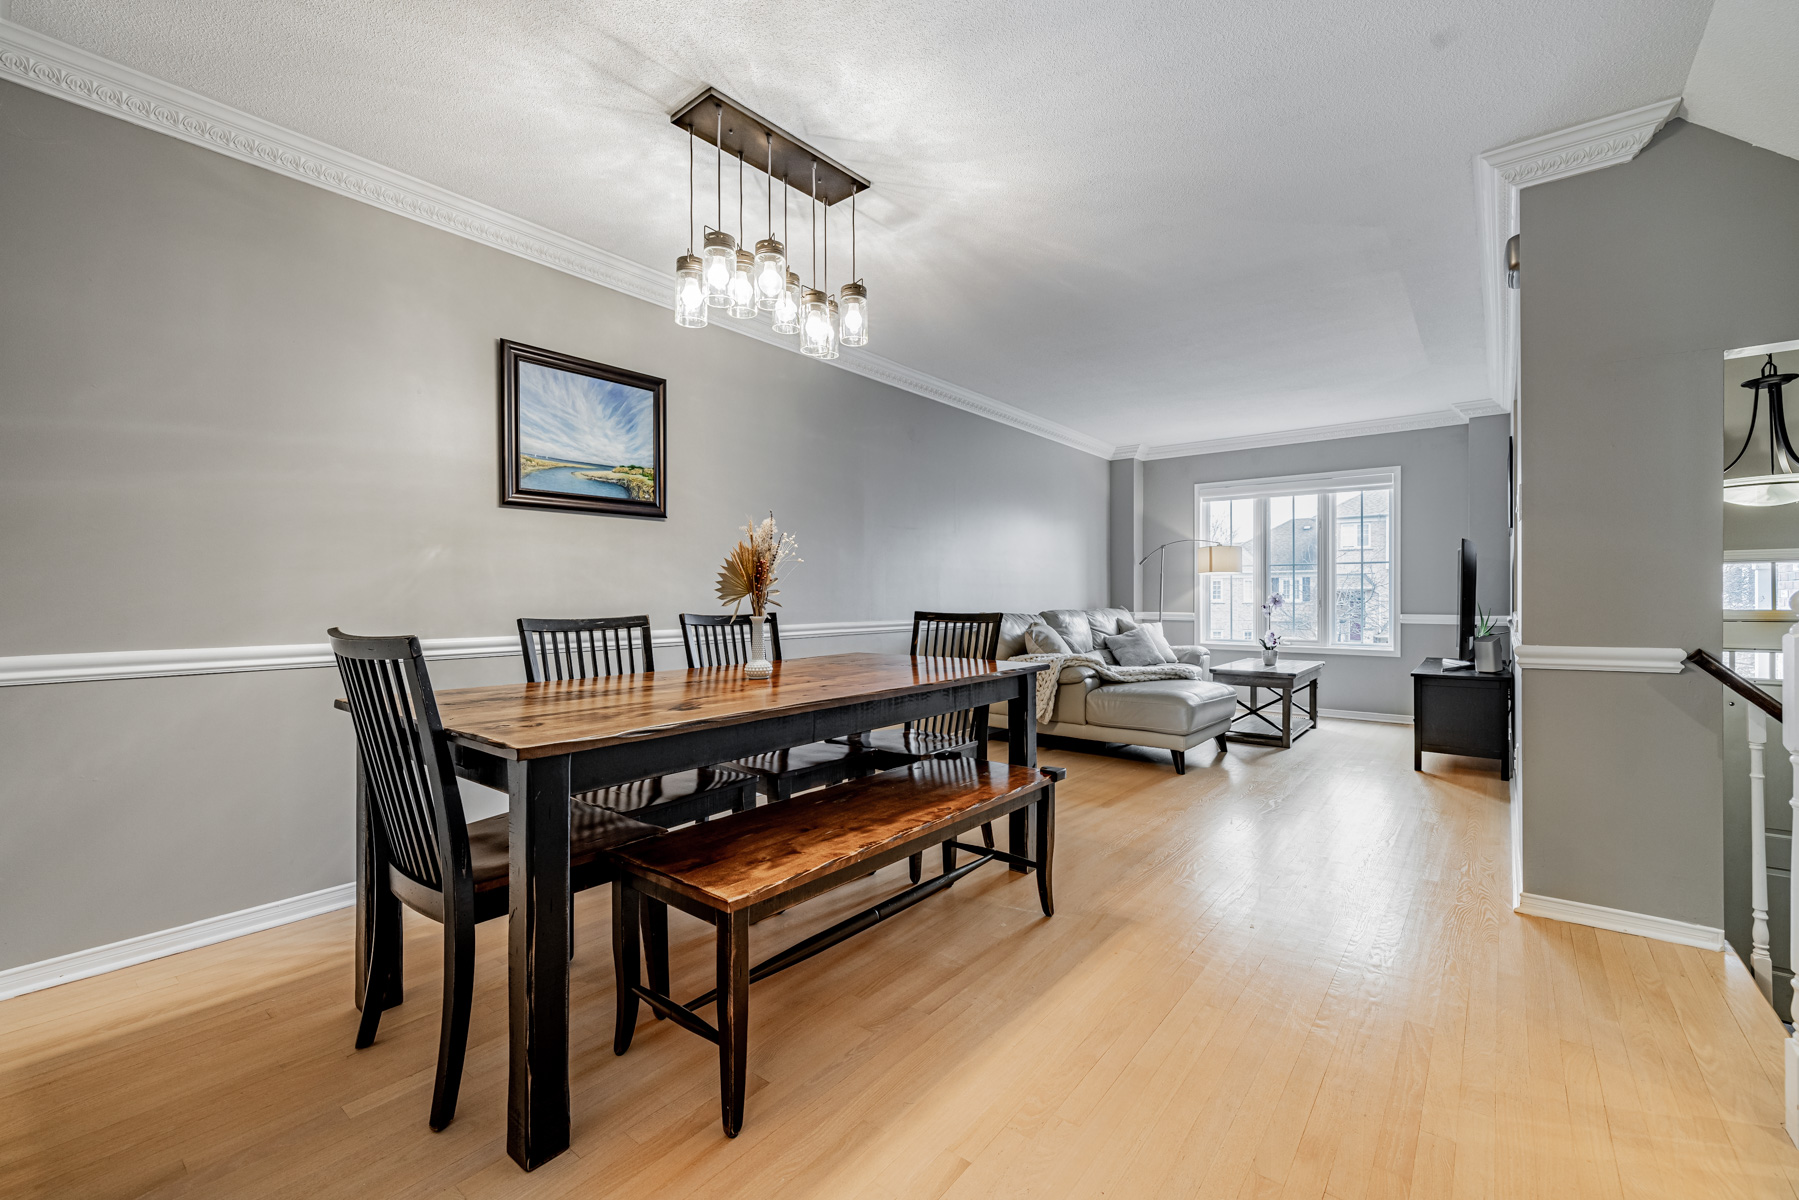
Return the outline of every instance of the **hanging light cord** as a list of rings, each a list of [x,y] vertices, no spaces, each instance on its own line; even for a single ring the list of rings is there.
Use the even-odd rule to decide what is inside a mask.
[[[823,206],[824,226],[822,241],[823,249],[823,273],[825,281],[825,289],[828,293],[828,217],[829,203],[828,198]]]
[[[692,257],[694,240],[694,210],[695,206],[694,187],[694,140],[690,132],[690,160],[689,183],[689,238],[688,255]]]
[[[717,140],[715,144],[715,172],[717,211],[717,228],[722,232],[722,104],[717,104]]]
[[[739,231],[738,238],[741,247],[744,236],[744,214],[743,177],[743,158],[741,150],[738,154],[739,162]]]
[[[772,189],[773,177],[772,132],[768,135],[768,169],[767,173],[768,185],[768,236],[772,241]]]
[[[812,225],[811,249],[813,290],[817,290],[818,278],[817,197],[817,170],[815,160],[812,165],[811,201]]]
[[[856,270],[856,191],[852,190],[852,269],[851,273],[852,281],[858,281]]]

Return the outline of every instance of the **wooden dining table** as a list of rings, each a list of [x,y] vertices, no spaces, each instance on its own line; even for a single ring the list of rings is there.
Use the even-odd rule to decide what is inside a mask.
[[[741,666],[648,672],[589,679],[440,690],[436,698],[458,775],[509,794],[509,1022],[508,1153],[528,1171],[567,1150],[570,1142],[570,796],[602,787],[712,765],[984,705],[1006,702],[1009,762],[1036,766],[1035,676],[1046,664],[843,653],[779,662],[768,679],[748,679]],[[1028,810],[1011,815],[1008,850],[1024,859],[1033,837]],[[359,955],[362,959],[371,891],[359,873]]]

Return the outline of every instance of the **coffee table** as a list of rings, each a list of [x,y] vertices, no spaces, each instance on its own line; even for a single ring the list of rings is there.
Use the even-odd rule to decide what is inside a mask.
[[[1289,748],[1298,737],[1316,727],[1318,714],[1317,685],[1325,662],[1315,660],[1278,659],[1275,665],[1267,666],[1258,658],[1243,658],[1212,668],[1211,675],[1216,682],[1249,689],[1250,697],[1248,703],[1238,700],[1243,713],[1233,719],[1232,728],[1223,735],[1227,740],[1251,744]],[[1302,688],[1309,688],[1309,704],[1298,709],[1306,722],[1297,730],[1293,729],[1294,693]],[[1275,732],[1237,730],[1237,722],[1258,720]],[[1281,707],[1281,721],[1277,725],[1264,711],[1278,701]],[[1257,704],[1257,691],[1266,687],[1277,694],[1265,702]]]

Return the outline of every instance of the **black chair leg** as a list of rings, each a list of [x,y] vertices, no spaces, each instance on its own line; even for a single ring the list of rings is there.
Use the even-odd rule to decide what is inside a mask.
[[[922,853],[911,855],[908,861],[909,865],[909,878],[912,883],[917,883],[922,880],[923,870],[923,860]]]
[[[731,914],[719,914],[717,928],[717,1007],[720,1065],[722,1123],[726,1136],[737,1137],[743,1123],[747,1077],[747,1048],[749,973],[749,921],[747,911]]]
[[[944,874],[948,874],[956,870],[957,860],[957,853],[953,843],[946,841],[941,846],[942,870]]]
[[[1228,753],[1228,741],[1225,734],[1218,734],[1215,740],[1218,748],[1218,753],[1223,754]]]
[[[1036,874],[1041,908],[1045,917],[1053,917],[1052,869],[1054,846],[1054,792],[1053,787],[1045,789],[1042,799],[1036,802],[1037,816],[1037,834],[1034,858],[1037,865]]]
[[[638,917],[641,927],[646,971],[649,989],[664,995],[670,995],[668,924],[667,904],[636,892],[638,898]],[[652,1009],[655,1020],[663,1020],[662,1013]]]
[[[455,1114],[464,1062],[472,1001],[475,947],[472,927],[452,921],[445,924],[445,951],[443,1005],[437,1072],[430,1122],[431,1129],[441,1131],[450,1123]]]
[[[366,938],[366,977],[364,983],[364,1000],[354,1047],[359,1050],[373,1045],[384,1006],[380,1001],[387,988],[386,970],[388,958],[384,941],[392,935],[387,923],[377,918],[369,922]]]
[[[996,843],[992,823],[988,822],[982,824],[982,833],[984,845],[989,848],[996,848]]]
[[[638,906],[639,894],[623,880],[615,880],[612,886],[613,929],[612,938],[615,969],[616,1004],[614,1050],[616,1055],[622,1055],[629,1049],[634,1035],[639,999],[633,988],[641,979],[639,952],[640,935]]]
[[[1171,751],[1172,760],[1175,771],[1178,775],[1184,775],[1186,771],[1185,751],[1176,749]]]

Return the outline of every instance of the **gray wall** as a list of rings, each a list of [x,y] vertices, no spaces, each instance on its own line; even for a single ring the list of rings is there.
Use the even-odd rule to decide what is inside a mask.
[[[1522,198],[1522,391],[1518,415],[1520,610],[1526,644],[1717,648],[1720,636],[1718,565],[1722,553],[1719,438],[1722,354],[1727,349],[1790,338],[1799,323],[1799,163],[1677,120],[1629,163],[1525,189]],[[1522,856],[1525,891],[1714,926],[1722,926],[1720,688],[1706,676],[1527,671],[1522,686]]]
[[[716,328],[679,331],[667,311],[344,198],[9,84],[0,84],[0,218],[6,265],[0,296],[0,600],[0,655],[322,642],[325,627],[442,637],[505,634],[515,616],[645,612],[667,627],[680,609],[712,609],[715,569],[745,518],[773,508],[802,548],[782,593],[790,623],[906,618],[914,608],[1035,610],[1105,601],[1108,471],[1105,461]],[[349,726],[327,706],[338,685],[328,669],[0,689],[0,745],[8,766],[0,799],[0,969],[340,883],[352,878]],[[649,521],[499,508],[496,502],[496,340],[510,338],[669,378],[669,519]],[[438,665],[439,686],[517,677],[510,660]],[[791,648],[813,653],[863,644],[817,639]]]
[[[1110,497],[1108,530],[1109,562],[1109,604],[1133,610],[1139,606],[1140,590],[1138,561],[1147,549],[1143,542],[1143,496],[1144,464],[1134,459],[1112,461],[1110,465]]]
[[[1396,466],[1401,468],[1400,612],[1411,614],[1453,614],[1457,592],[1455,559],[1461,537],[1473,539],[1480,559],[1478,602],[1499,614],[1509,611],[1506,449],[1510,417],[1480,417],[1466,425],[1150,461],[1144,464],[1143,544],[1146,549],[1173,538],[1194,536],[1194,486],[1226,481]],[[1399,715],[1412,713],[1410,671],[1425,657],[1452,654],[1456,645],[1453,625],[1401,624],[1398,657],[1317,651],[1328,663],[1320,682],[1320,706],[1342,710]],[[1192,549],[1178,546],[1167,551],[1167,608],[1177,612],[1194,612]],[[1153,610],[1157,604],[1154,560],[1143,568],[1142,607]],[[1170,622],[1171,637],[1189,637],[1192,624]]]

